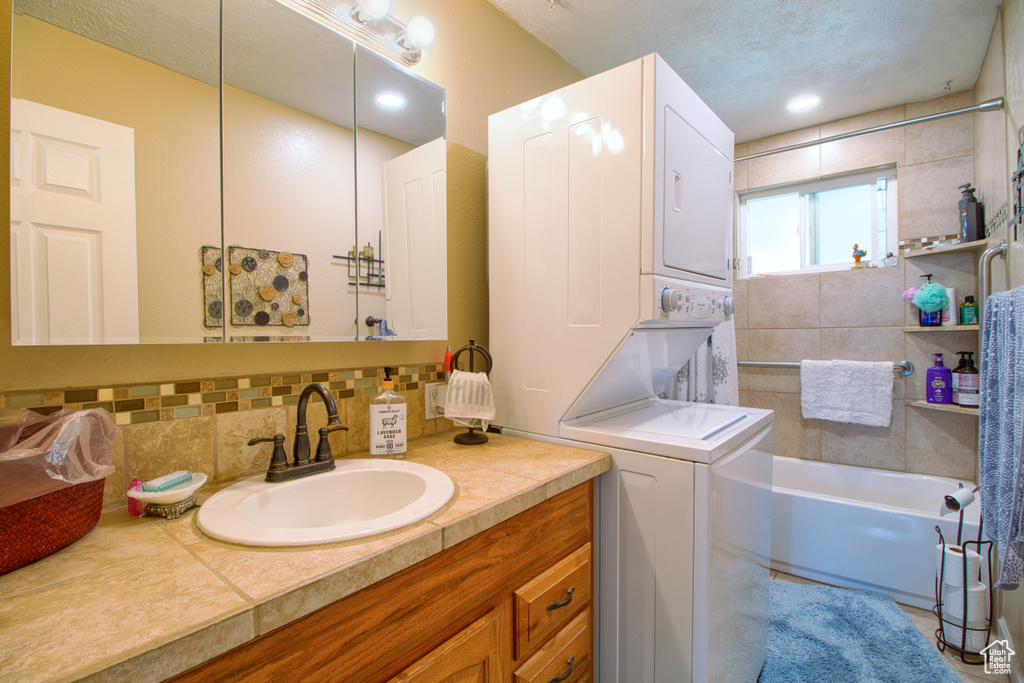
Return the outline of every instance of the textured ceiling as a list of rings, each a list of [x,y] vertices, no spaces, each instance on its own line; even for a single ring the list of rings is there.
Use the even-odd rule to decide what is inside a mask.
[[[736,134],[737,141],[749,140],[866,112],[972,88],[977,78],[1001,0],[553,0],[488,0],[587,76],[654,52],[659,53]],[[820,96],[823,102],[814,109],[796,115],[784,109],[788,101],[808,93]]]
[[[443,134],[443,91],[394,63],[363,49],[354,70],[352,42],[274,0],[223,0],[224,80],[230,85],[350,129],[353,125],[353,97],[358,104],[359,126],[418,146]],[[13,10],[215,86],[219,79],[219,3],[198,0],[15,0]],[[400,110],[382,111],[372,100],[380,90],[405,94],[408,105]],[[353,92],[354,74],[358,78],[359,92]]]

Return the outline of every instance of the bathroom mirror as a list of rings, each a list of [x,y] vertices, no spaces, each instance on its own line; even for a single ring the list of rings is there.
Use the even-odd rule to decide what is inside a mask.
[[[444,91],[374,53],[356,47],[346,38],[273,0],[96,0],[15,0],[12,69],[12,342],[16,344],[97,344],[388,339],[442,339],[447,336],[444,207]],[[407,176],[388,194],[385,176],[389,161],[421,147],[434,151],[432,170],[417,181]],[[379,77],[393,90],[407,91],[408,114],[383,118],[356,103],[358,93],[377,91]],[[387,197],[401,208],[400,237],[389,239]]]
[[[361,260],[359,276],[360,338],[417,340],[447,339],[446,175],[445,98],[443,89],[414,76],[399,65],[362,46],[357,46],[355,66],[356,145],[359,151],[357,170],[357,250],[378,258]]]
[[[12,32],[11,235],[12,344],[103,344],[192,342],[224,337],[220,326],[203,327],[198,244],[220,246],[219,73],[219,6],[199,0],[184,2],[131,1],[15,0]]]

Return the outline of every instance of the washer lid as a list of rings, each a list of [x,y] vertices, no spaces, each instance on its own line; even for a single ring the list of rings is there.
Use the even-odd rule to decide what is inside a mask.
[[[559,436],[597,445],[602,445],[698,462],[710,463],[749,437],[757,430],[772,423],[772,411],[710,404],[692,403],[651,398],[562,422]]]
[[[643,401],[643,405],[627,412],[605,411],[608,415],[601,413],[581,418],[578,424],[606,431],[616,431],[623,435],[646,440],[684,439],[707,440],[733,425],[737,424],[746,418],[746,411],[733,409],[723,410],[723,406],[708,404],[658,400],[660,401]]]

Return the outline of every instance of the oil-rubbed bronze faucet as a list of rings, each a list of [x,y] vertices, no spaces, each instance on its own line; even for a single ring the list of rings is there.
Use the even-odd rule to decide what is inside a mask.
[[[297,422],[293,452],[293,462],[289,464],[283,445],[285,436],[279,434],[269,438],[254,438],[247,441],[250,446],[266,442],[274,442],[274,451],[266,477],[267,482],[282,482],[322,472],[333,470],[335,466],[329,442],[329,433],[338,430],[347,431],[347,427],[341,426],[334,401],[329,391],[319,383],[312,383],[304,388],[300,395],[297,410]],[[310,397],[314,392],[319,394],[324,401],[328,414],[328,426],[318,429],[320,439],[314,459],[310,460],[310,444],[307,431],[306,418],[306,406]]]

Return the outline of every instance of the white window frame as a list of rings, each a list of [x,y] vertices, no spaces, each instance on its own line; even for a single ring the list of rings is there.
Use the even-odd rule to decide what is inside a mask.
[[[806,241],[808,236],[805,195],[830,190],[867,184],[872,185],[872,192],[877,192],[877,178],[886,178],[886,252],[898,254],[897,166],[891,165],[808,181],[804,181],[737,193],[738,205],[738,276],[743,279],[764,274],[779,275],[824,272],[846,270],[853,266],[852,249],[850,261],[844,263],[821,265],[808,265],[807,260],[807,248]],[[800,256],[801,267],[797,270],[775,271],[764,273],[750,273],[751,262],[748,246],[747,201],[798,193],[801,207],[799,212]],[[877,232],[877,212],[872,212],[871,222],[872,234]],[[883,266],[885,254],[879,254],[871,261],[879,267]]]

